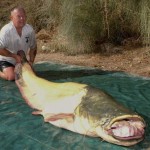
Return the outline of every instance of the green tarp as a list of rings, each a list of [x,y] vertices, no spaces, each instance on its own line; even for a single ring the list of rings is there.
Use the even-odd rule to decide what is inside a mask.
[[[0,150],[141,150],[150,149],[150,83],[150,79],[131,75],[121,72],[113,72],[98,70],[91,68],[68,65],[62,64],[58,64],[50,62],[42,62],[34,65],[34,69],[38,76],[56,82],[66,82],[70,81],[84,83],[97,87],[106,91],[114,97],[119,101],[129,108],[139,113],[145,120],[147,124],[145,140],[136,145],[131,147],[124,147],[108,143],[99,138],[95,138],[89,137],[75,133],[64,129],[58,128],[48,123],[44,123],[42,116],[35,116],[31,114],[33,110],[25,103],[15,83],[11,81],[5,81],[0,78]]]

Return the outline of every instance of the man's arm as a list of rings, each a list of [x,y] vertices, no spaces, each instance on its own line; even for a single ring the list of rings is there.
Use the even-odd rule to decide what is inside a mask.
[[[34,62],[37,52],[37,45],[34,49],[30,49],[29,54],[29,63],[32,65]]]
[[[7,57],[11,57],[15,59],[17,63],[18,62],[22,62],[21,61],[20,55],[19,57],[17,54],[12,53],[6,49],[0,49],[0,55]]]

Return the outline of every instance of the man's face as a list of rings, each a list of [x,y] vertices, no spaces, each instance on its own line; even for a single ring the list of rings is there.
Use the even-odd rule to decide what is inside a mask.
[[[21,28],[25,25],[26,21],[26,15],[24,11],[22,10],[16,10],[18,9],[14,10],[11,14],[11,20],[16,28]]]

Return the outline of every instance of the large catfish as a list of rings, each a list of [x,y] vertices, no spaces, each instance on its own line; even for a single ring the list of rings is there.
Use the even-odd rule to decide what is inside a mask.
[[[108,142],[113,143],[118,145],[129,146],[133,145],[143,140],[145,131],[145,123],[143,119],[136,113],[126,108],[113,99],[113,97],[99,89],[85,84],[76,83],[72,82],[58,83],[51,82],[37,76],[28,62],[23,51],[19,51],[18,53],[22,58],[22,62],[17,64],[15,68],[16,83],[22,95],[26,102],[31,108],[36,109],[32,114],[39,115],[37,114],[43,115],[45,123],[46,121],[58,127],[82,134],[94,137],[100,137],[104,140]]]

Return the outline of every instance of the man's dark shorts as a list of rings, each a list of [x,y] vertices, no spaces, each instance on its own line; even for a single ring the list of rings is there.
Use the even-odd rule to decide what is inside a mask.
[[[6,61],[0,61],[0,71],[3,72],[3,68],[4,69],[8,67],[16,67],[14,65]]]

